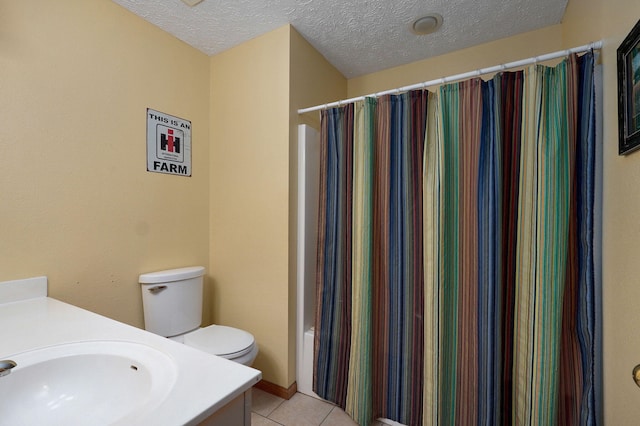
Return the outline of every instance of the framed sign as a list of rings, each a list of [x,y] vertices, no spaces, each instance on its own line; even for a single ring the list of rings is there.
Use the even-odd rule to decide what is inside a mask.
[[[640,148],[640,21],[638,21],[632,30],[621,44],[617,50],[618,92],[619,146],[619,154],[624,155]]]
[[[180,118],[147,108],[147,171],[184,176],[191,176],[191,122]]]

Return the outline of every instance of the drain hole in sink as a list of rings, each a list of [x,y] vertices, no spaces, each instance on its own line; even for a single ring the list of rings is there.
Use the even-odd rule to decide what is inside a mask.
[[[139,370],[138,369],[138,367],[134,365],[131,365],[130,368],[135,371]]]

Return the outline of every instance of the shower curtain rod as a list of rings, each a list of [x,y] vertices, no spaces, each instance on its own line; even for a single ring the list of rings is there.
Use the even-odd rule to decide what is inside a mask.
[[[479,69],[469,72],[454,75],[420,83],[361,96],[348,99],[301,109],[297,110],[298,114],[302,114],[363,100],[368,97],[377,97],[389,94],[395,94],[412,90],[434,86],[479,76],[485,74],[503,71],[509,69],[517,68],[536,63],[550,60],[567,56],[573,53],[579,53],[591,50],[600,50],[602,47],[602,41],[598,41],[586,45],[537,56],[522,60],[507,63],[500,65]]]

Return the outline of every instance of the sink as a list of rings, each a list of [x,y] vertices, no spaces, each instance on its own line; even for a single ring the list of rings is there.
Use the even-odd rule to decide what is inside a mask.
[[[17,364],[8,375],[0,377],[0,425],[14,425],[131,424],[160,405],[168,396],[177,378],[177,368],[172,358],[160,351],[143,344],[121,341],[86,341],[45,347],[2,357],[13,361]]]

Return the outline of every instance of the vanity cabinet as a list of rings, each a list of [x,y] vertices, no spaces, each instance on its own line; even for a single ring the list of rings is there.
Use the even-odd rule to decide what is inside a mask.
[[[199,426],[251,426],[251,388],[234,399],[222,408],[200,423]]]

